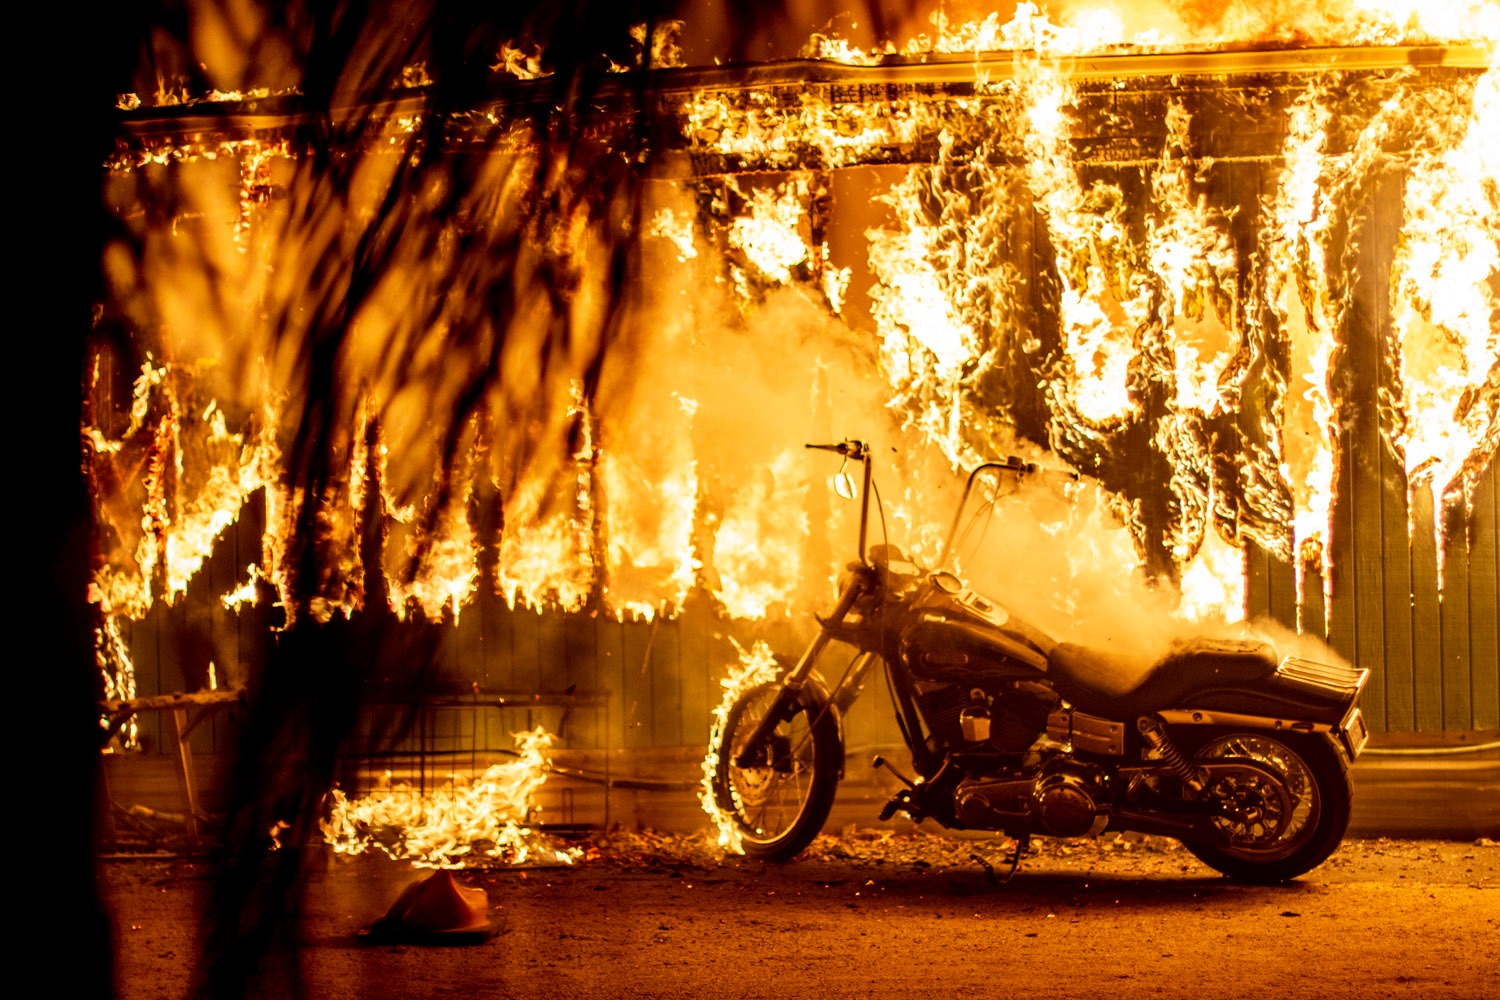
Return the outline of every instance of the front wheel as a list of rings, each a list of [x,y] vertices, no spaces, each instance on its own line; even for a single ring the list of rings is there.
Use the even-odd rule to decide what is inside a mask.
[[[785,862],[799,853],[818,835],[829,813],[842,766],[843,751],[836,712],[825,703],[818,704],[804,692],[786,714],[749,767],[738,767],[733,763],[758,725],[775,704],[781,685],[768,683],[748,690],[729,709],[716,747],[717,761],[713,784],[715,805],[731,819],[747,856]]]
[[[1216,769],[1203,794],[1217,809],[1211,837],[1185,841],[1185,846],[1204,863],[1235,879],[1270,884],[1295,878],[1324,862],[1339,845],[1349,822],[1352,792],[1348,766],[1341,752],[1324,736],[1257,732],[1209,733],[1190,753],[1199,760],[1225,765],[1242,759],[1260,766],[1237,774],[1232,767]],[[1277,776],[1273,782],[1266,774],[1266,770]]]

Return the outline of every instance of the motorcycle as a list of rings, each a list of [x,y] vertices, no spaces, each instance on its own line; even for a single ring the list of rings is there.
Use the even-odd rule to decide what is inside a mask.
[[[1338,847],[1350,819],[1350,766],[1368,739],[1357,701],[1370,672],[1276,653],[1268,643],[1198,638],[1178,643],[1156,662],[1140,663],[1103,649],[1057,641],[972,589],[950,570],[922,570],[891,544],[868,545],[873,454],[863,441],[835,444],[806,446],[833,452],[864,470],[858,553],[839,582],[837,601],[798,660],[782,666],[776,679],[747,689],[730,705],[716,736],[712,791],[717,807],[730,817],[747,855],[774,861],[788,861],[810,844],[827,819],[845,764],[843,720],[877,665],[888,674],[897,722],[917,774],[909,776],[878,756],[873,763],[892,772],[903,784],[879,814],[883,821],[898,813],[953,829],[1002,833],[1013,840],[1012,874],[1034,835],[1076,837],[1124,830],[1175,838],[1203,862],[1232,878],[1255,882],[1285,882],[1318,866]],[[969,477],[938,565],[949,563],[966,509],[976,495],[992,506],[1004,485],[1045,470],[1012,458],[980,465]],[[817,669],[834,642],[856,650],[839,682],[830,688]],[[852,496],[852,480],[840,469],[841,495]]]

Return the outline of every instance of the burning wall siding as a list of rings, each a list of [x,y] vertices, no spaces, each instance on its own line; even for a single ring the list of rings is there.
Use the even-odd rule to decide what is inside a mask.
[[[1127,551],[1096,550],[1096,576],[1141,563],[1162,590],[1216,589],[1202,612],[1268,613],[1375,671],[1365,707],[1377,729],[1462,729],[1500,726],[1493,418],[1495,387],[1478,350],[1468,392],[1478,436],[1430,455],[1434,437],[1412,418],[1420,334],[1401,275],[1416,248],[1413,187],[1465,138],[1494,72],[1414,49],[1358,71],[1313,71],[1302,54],[1115,59],[1070,74],[1036,55],[875,68],[772,66],[745,77],[694,70],[668,77],[653,105],[676,193],[652,217],[656,273],[703,256],[722,280],[724,313],[690,309],[626,349],[658,391],[650,421],[575,405],[572,449],[553,478],[471,477],[450,514],[460,566],[426,598],[401,564],[413,497],[384,499],[386,574],[372,575],[350,524],[348,588],[327,598],[353,607],[390,586],[388,605],[420,629],[443,620],[443,679],[457,686],[614,692],[613,721],[573,720],[572,745],[625,747],[699,742],[732,631],[788,629],[772,605],[826,589],[839,525],[797,459],[801,440],[863,430],[893,413],[903,479],[942,488],[953,467],[1020,446],[1045,450],[1098,480],[1128,524]],[[134,662],[165,688],[201,686],[205,627],[217,655],[243,662],[278,616],[266,581],[258,610],[207,609],[253,561],[273,578],[279,496],[265,411],[200,398],[181,345],[135,374],[142,341],[121,332],[95,386],[96,485],[114,548],[138,568],[104,588]],[[295,177],[291,126],[241,110],[233,135],[140,129],[122,154],[122,170],[219,172],[219,217],[147,202],[130,207],[175,228],[219,227],[247,246]],[[658,359],[665,353],[776,369],[738,409],[791,415],[738,452],[719,448],[713,394],[730,390],[697,372],[674,386]],[[217,454],[227,506],[262,512],[230,530],[175,604],[169,545],[207,481],[192,455]],[[381,483],[379,435],[355,462],[338,503],[356,512]],[[771,314],[826,333],[829,345],[785,360],[768,334]],[[892,506],[898,525],[920,522],[941,506],[919,488]],[[485,506],[504,520],[498,555],[474,556],[475,536],[495,537]],[[555,543],[540,569],[528,568],[528,545]],[[1480,240],[1494,241],[1494,216],[1479,217]],[[1496,323],[1491,292],[1487,347],[1493,359]],[[677,436],[645,429],[679,423]]]
[[[1126,517],[1143,563],[1188,585],[1227,537],[1246,547],[1246,612],[1293,624],[1382,675],[1365,700],[1378,725],[1399,730],[1492,727],[1496,718],[1495,506],[1496,212],[1493,195],[1476,191],[1495,175],[1495,154],[1480,152],[1496,81],[1482,54],[1472,69],[1422,69],[1414,52],[1339,50],[1319,53],[1269,53],[1069,63],[1022,55],[1007,67],[976,59],[973,89],[951,84],[953,66],[872,74],[867,83],[698,97],[700,170],[775,168],[793,162],[846,171],[856,144],[867,162],[918,164],[897,188],[894,232],[872,234],[871,265],[897,311],[876,320],[886,343],[921,340],[928,373],[942,367],[942,330],[976,341],[958,351],[967,375],[944,386],[909,376],[900,383],[929,436],[943,439],[947,453],[972,462],[996,423],[1039,441],[1128,500]],[[947,313],[922,317],[913,310],[912,260],[932,267]],[[1282,56],[1285,65],[1364,62],[1365,71],[1213,73],[1236,64],[1270,70]],[[1441,282],[1465,305],[1442,306],[1433,293]],[[1417,428],[1438,412],[1454,432]],[[1448,172],[1467,151],[1465,182]]]

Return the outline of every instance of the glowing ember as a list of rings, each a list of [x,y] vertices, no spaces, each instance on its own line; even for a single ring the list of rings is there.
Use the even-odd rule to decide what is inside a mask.
[[[135,698],[137,694],[135,668],[128,647],[121,636],[118,616],[110,615],[105,618],[102,626],[95,630],[95,649],[96,661],[104,681],[103,695],[106,699],[123,701]],[[137,746],[138,728],[136,716],[132,715],[120,726],[119,737],[126,748]]]
[[[664,208],[659,210],[653,218],[649,231],[650,235],[666,239],[676,247],[679,263],[685,263],[697,257],[698,251],[695,243],[693,218],[669,208]]]
[[[535,79],[544,75],[542,68],[542,51],[535,43],[520,45],[508,41],[502,43],[498,53],[498,62],[489,67],[492,71],[523,80]]]
[[[677,20],[659,20],[650,25],[648,38],[648,25],[643,23],[632,26],[629,33],[640,49],[640,57],[637,64],[657,69],[683,66],[683,59],[679,44],[684,22]]]
[[[742,252],[764,277],[780,285],[792,280],[792,268],[804,262],[808,256],[808,248],[799,231],[804,215],[803,205],[808,196],[806,180],[799,180],[782,186],[777,190],[762,188],[753,191],[746,202],[746,214],[735,217],[729,229],[729,245]],[[735,193],[740,193],[732,178],[729,183]],[[745,279],[737,275],[737,283]]]

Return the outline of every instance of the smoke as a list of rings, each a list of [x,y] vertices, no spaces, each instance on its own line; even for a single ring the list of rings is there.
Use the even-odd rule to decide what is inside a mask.
[[[1318,636],[1303,634],[1266,618],[1245,622],[1216,603],[1208,614],[1194,615],[1190,596],[1192,572],[1183,573],[1184,588],[1147,576],[1136,557],[1134,541],[1117,509],[1123,501],[1087,480],[1078,481],[1053,469],[1020,477],[1004,472],[996,481],[1000,488],[967,505],[954,551],[963,576],[975,589],[998,602],[1014,617],[1028,622],[1058,641],[1095,647],[1145,663],[1161,658],[1178,642],[1198,637],[1260,641],[1270,644],[1280,656],[1293,655],[1326,663],[1346,662]],[[1216,580],[1243,575],[1243,553],[1226,545],[1233,566],[1217,568]]]
[[[1035,625],[1055,639],[1107,647],[1123,655],[1154,659],[1187,627],[1175,614],[1179,596],[1170,585],[1158,589],[1137,567],[1134,542],[1111,506],[1111,496],[1090,482],[1074,483],[1062,475],[1042,473],[1017,481],[1014,473],[1002,473],[998,481],[1000,495],[992,501],[973,502],[959,528],[963,542],[955,548],[961,569],[977,590],[998,600],[1016,616]]]
[[[699,230],[687,260],[683,241],[647,241],[645,272],[652,276],[644,307],[631,321],[632,356],[612,355],[599,397],[604,454],[634,454],[643,484],[669,481],[671,470],[690,462],[723,518],[750,507],[774,527],[761,533],[760,546],[781,546],[772,562],[740,567],[743,580],[795,584],[784,589],[792,610],[819,606],[839,565],[851,558],[856,506],[835,501],[826,477],[837,468],[824,457],[800,452],[803,441],[860,437],[875,443],[876,481],[881,494],[870,537],[897,545],[921,564],[935,569],[968,468],[955,468],[952,454],[887,380],[877,340],[860,324],[830,315],[811,280],[748,299],[735,288],[733,254]],[[1002,482],[1004,495],[964,524],[957,566],[977,587],[1059,640],[1101,645],[1149,660],[1166,652],[1172,642],[1216,627],[1185,616],[1182,590],[1170,579],[1148,577],[1128,526],[1128,502],[1089,482],[1050,472]],[[1018,436],[994,413],[985,424],[965,427],[965,438],[983,444],[983,459],[1018,453],[1056,468],[1059,460]],[[611,488],[611,524],[631,511],[660,511],[663,498],[649,485],[634,495]],[[830,209],[832,231],[868,223],[862,204],[835,202]],[[1229,566],[1215,566],[1205,576],[1214,583],[1243,579],[1242,552],[1224,544]],[[678,187],[651,210],[690,215],[689,191]],[[1241,604],[1239,594],[1219,592],[1206,605],[1209,618]],[[889,241],[892,233],[872,229],[867,248]],[[718,552],[715,568],[733,565]],[[1219,552],[1205,544],[1201,560]],[[1193,582],[1193,560],[1183,582]]]
[[[694,227],[691,259],[668,238],[647,240],[642,247],[645,291],[624,327],[626,335],[603,367],[598,402],[601,461],[612,474],[604,484],[607,532],[615,555],[609,568],[611,594],[620,602],[653,600],[640,586],[653,558],[659,575],[683,556],[685,536],[693,531],[690,575],[719,595],[732,615],[758,617],[825,596],[838,559],[852,558],[852,553],[823,551],[830,513],[822,484],[829,472],[826,459],[803,446],[849,438],[890,439],[895,427],[874,369],[872,346],[831,313],[814,286],[764,281],[747,300],[742,287],[751,264],[743,261],[737,278],[726,234],[698,212],[699,195],[687,186],[663,184],[657,190],[651,212],[709,221]]]

